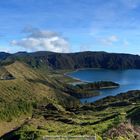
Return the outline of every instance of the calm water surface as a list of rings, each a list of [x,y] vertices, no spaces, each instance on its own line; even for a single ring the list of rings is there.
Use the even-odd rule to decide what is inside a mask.
[[[83,81],[89,82],[102,81],[109,81],[116,82],[120,84],[120,87],[113,89],[108,89],[100,90],[100,95],[95,97],[81,99],[82,102],[93,102],[102,98],[112,95],[116,95],[122,92],[126,92],[130,90],[140,90],[140,70],[134,70],[136,69],[128,70],[115,70],[97,69],[83,69],[85,70],[81,70],[70,73],[67,75],[74,77],[72,78],[77,78]]]

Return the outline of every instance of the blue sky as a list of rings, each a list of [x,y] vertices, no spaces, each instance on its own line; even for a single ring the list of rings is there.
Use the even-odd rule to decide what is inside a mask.
[[[21,51],[32,51],[45,50],[59,52],[66,52],[89,51],[101,51],[116,52],[127,53],[140,54],[140,4],[140,0],[0,0],[0,51],[14,52]]]

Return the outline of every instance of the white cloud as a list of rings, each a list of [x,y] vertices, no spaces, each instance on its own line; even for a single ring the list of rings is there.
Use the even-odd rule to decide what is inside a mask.
[[[100,42],[105,45],[111,45],[116,42],[118,42],[118,40],[119,40],[117,36],[113,35],[105,38],[100,38]]]
[[[25,48],[27,50],[31,51],[48,50],[46,51],[61,52],[65,53],[69,52],[69,44],[67,40],[63,37],[57,33],[55,32],[44,30],[40,30],[36,28],[32,28],[24,30],[25,33],[27,33],[27,36],[26,37],[19,40],[15,40],[11,41],[11,44],[14,46],[19,46]]]

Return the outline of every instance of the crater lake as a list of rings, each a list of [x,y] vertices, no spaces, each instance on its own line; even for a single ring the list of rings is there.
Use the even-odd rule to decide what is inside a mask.
[[[132,90],[140,90],[140,70],[136,69],[122,70],[115,70],[97,69],[81,69],[83,70],[79,70],[69,73],[67,73],[67,75],[73,78],[79,79],[79,80],[87,82],[107,81],[111,81],[119,84],[121,85],[117,88],[109,89],[103,89],[98,91],[100,91],[100,95],[88,98],[81,99],[81,102],[94,102],[100,99],[104,98],[108,96],[114,96],[120,93],[126,92]]]

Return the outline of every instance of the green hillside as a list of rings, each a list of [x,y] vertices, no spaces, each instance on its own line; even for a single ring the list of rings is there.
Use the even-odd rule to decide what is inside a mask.
[[[101,83],[95,83],[88,85],[79,85],[76,91],[74,86],[72,89],[74,94],[71,94],[69,83],[78,81],[68,77],[63,74],[66,70],[62,68],[58,70],[54,70],[58,67],[52,67],[56,65],[51,61],[52,66],[49,63],[50,57],[54,57],[55,53],[47,52],[48,56],[45,52],[36,52],[38,53],[29,54],[25,53],[12,55],[2,58],[1,62],[0,73],[0,133],[1,139],[8,140],[19,139],[23,140],[40,139],[44,136],[49,135],[71,136],[80,135],[87,135],[91,136],[96,135],[99,140],[103,139],[120,140],[139,140],[140,136],[139,118],[140,106],[140,91],[131,91],[124,94],[120,94],[114,97],[108,97],[104,99],[88,104],[81,104],[77,98],[79,91],[86,91],[84,92],[80,92],[80,95],[88,94],[85,89],[95,88],[95,84],[98,87]],[[58,61],[57,55],[64,56],[57,53],[55,62]],[[136,60],[138,60],[140,56],[136,56]],[[108,83],[105,83],[101,86],[108,85]],[[117,85],[116,83],[110,83]]]
[[[127,93],[118,95],[116,97],[112,97],[106,98],[95,103],[87,104],[74,108],[65,108],[64,110],[58,106],[50,104],[43,106],[39,106],[34,110],[32,118],[27,120],[22,126],[18,128],[10,134],[2,137],[5,139],[15,139],[15,138],[27,140],[28,139],[42,139],[43,136],[71,136],[85,135],[92,136],[96,135],[99,140],[105,139],[110,140],[139,140],[140,136],[140,126],[135,124],[133,120],[138,121],[140,120],[136,113],[139,113],[140,103],[140,91],[132,91]]]
[[[65,107],[69,105],[69,102],[72,102],[71,105],[78,104],[78,101],[73,97],[56,89],[52,88],[50,84],[48,83],[51,82],[51,81],[48,76],[46,76],[37,71],[34,70],[27,65],[17,61],[14,63],[9,65],[2,68],[1,67],[0,74],[2,75],[5,73],[11,74],[14,78],[10,79],[4,79],[0,80],[0,107],[1,105],[0,112],[0,121],[3,123],[0,123],[0,134],[3,134],[5,129],[7,128],[3,128],[4,124],[5,121],[9,123],[13,121],[14,119],[19,117],[23,115],[24,115],[26,120],[27,116],[32,116],[33,108],[41,104],[44,105],[42,104],[52,103],[62,105],[62,107]]]

